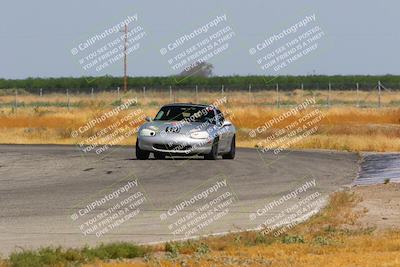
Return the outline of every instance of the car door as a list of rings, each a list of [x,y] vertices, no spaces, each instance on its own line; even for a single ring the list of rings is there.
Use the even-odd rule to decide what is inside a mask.
[[[228,149],[230,144],[228,144],[230,140],[229,139],[229,128],[226,127],[228,126],[223,126],[224,120],[225,120],[223,115],[221,111],[217,109],[216,110],[216,119],[217,125],[219,129],[219,151],[222,152],[226,152]]]

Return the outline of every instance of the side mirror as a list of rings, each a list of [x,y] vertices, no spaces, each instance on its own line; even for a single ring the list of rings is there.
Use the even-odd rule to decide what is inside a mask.
[[[222,125],[222,127],[229,126],[233,125],[232,124],[230,121],[226,120],[225,120]]]
[[[145,119],[147,122],[151,122],[152,120],[153,119],[149,117],[147,116],[146,115]]]

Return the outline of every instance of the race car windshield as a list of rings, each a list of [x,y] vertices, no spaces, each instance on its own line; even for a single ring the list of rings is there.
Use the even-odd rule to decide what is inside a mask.
[[[202,107],[180,106],[167,106],[161,108],[157,114],[154,120],[163,121],[180,121],[185,120],[193,122],[207,122],[214,123],[214,111],[210,108]]]

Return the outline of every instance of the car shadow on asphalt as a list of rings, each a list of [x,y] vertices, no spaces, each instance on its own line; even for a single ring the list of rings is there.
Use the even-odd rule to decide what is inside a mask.
[[[150,158],[146,160],[139,160],[136,158],[128,158],[124,160],[142,161],[172,161],[177,160],[181,161],[186,160],[204,160],[204,158],[200,157],[193,158],[177,157],[167,157],[169,158],[161,159]]]

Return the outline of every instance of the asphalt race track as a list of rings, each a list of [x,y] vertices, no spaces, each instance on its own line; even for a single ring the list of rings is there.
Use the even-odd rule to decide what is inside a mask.
[[[37,145],[0,145],[0,252],[3,256],[23,248],[37,248],[42,246],[57,245],[77,247],[112,241],[130,241],[138,243],[156,242],[194,236],[198,234],[220,233],[255,228],[263,222],[297,201],[303,199],[312,192],[317,192],[323,200],[330,193],[352,183],[357,176],[359,156],[354,153],[322,151],[286,151],[275,155],[271,153],[262,153],[254,149],[238,149],[235,160],[206,161],[201,158],[154,160],[140,161],[135,159],[133,147],[119,147],[110,149],[106,155],[84,154],[75,146]],[[95,232],[85,235],[81,232],[82,226],[89,217],[73,217],[89,204],[122,187],[127,185],[129,181],[136,181],[137,185],[128,192],[140,191],[146,200],[142,203],[137,202],[141,212],[118,224],[114,224],[113,229],[97,238]],[[214,218],[208,225],[198,226],[198,231],[187,235],[185,231],[173,234],[171,229],[183,223],[177,223],[177,218],[195,210],[201,204],[201,200],[171,216],[168,211],[183,199],[190,199],[219,182],[220,190],[229,191],[229,195],[234,197],[225,213]],[[257,210],[289,193],[315,179],[315,184],[301,194],[259,214]],[[100,214],[121,200],[123,195],[119,195],[91,212],[91,216]],[[225,188],[220,182],[226,181]]]

